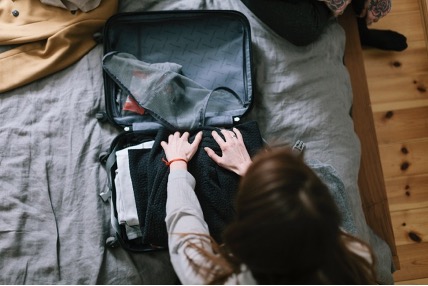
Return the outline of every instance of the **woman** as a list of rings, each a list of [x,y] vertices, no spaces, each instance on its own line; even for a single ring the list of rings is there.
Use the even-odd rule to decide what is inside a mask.
[[[240,185],[236,200],[236,219],[224,231],[224,244],[220,247],[211,239],[197,198],[193,191],[196,183],[191,174],[187,172],[187,162],[191,160],[197,149],[202,137],[200,132],[192,143],[188,142],[189,135],[186,131],[182,136],[179,132],[169,136],[168,142],[162,142],[170,170],[168,181],[168,196],[166,210],[166,221],[169,238],[169,250],[175,271],[183,284],[203,284],[208,283],[225,284],[368,284],[376,282],[373,266],[373,256],[367,244],[339,230],[340,216],[334,201],[327,188],[301,158],[293,154],[287,148],[263,152],[256,156],[253,163],[246,150],[242,136],[236,128],[232,131],[222,130],[223,138],[214,130],[212,134],[222,151],[221,157],[208,148],[204,149],[208,155],[221,166],[243,176]]]

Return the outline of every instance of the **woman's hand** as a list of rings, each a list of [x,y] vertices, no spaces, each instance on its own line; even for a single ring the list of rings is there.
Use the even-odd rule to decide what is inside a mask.
[[[162,141],[161,144],[162,148],[164,149],[167,161],[170,162],[176,159],[184,159],[185,161],[180,160],[172,162],[170,165],[170,170],[177,169],[187,169],[187,162],[189,162],[195,154],[202,139],[202,131],[199,132],[195,137],[194,141],[190,144],[188,140],[189,138],[189,132],[184,132],[182,136],[178,131],[173,134],[169,135],[168,142]]]
[[[222,151],[222,157],[218,156],[211,148],[207,147],[204,148],[210,158],[220,166],[231,171],[232,171],[241,176],[243,176],[252,162],[244,143],[242,135],[238,129],[233,128],[233,132],[225,129],[221,130],[221,132],[224,136],[225,140],[215,131],[211,132],[213,137],[220,147]]]

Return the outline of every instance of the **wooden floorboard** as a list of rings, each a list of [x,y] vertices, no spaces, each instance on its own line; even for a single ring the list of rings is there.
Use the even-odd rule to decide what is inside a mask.
[[[402,176],[406,176],[428,174],[428,158],[427,154],[428,146],[428,138],[424,138],[424,139],[401,141],[393,143],[379,145],[382,166],[385,179],[396,178]],[[410,125],[409,128],[413,128]]]
[[[364,48],[363,54],[371,102],[381,161],[388,198],[388,202],[401,269],[394,273],[394,278],[397,284],[428,284],[428,91],[428,70],[427,27],[428,19],[424,18],[427,0],[394,0],[391,13],[370,28],[395,30],[407,36],[408,48],[402,52],[381,51],[371,48]]]
[[[373,112],[393,110],[397,108],[395,104],[399,104],[402,109],[404,104],[408,106],[414,102],[419,106],[428,106],[428,74],[426,73],[414,74],[406,74],[399,77],[395,76],[389,79],[384,76],[384,80],[370,81],[369,86],[370,93],[373,94],[371,99]],[[366,56],[365,61],[371,61]]]
[[[397,285],[428,285],[428,278],[423,278],[421,279],[407,280],[396,282]]]
[[[422,138],[428,137],[428,116],[427,118],[428,110],[428,105],[420,107],[416,104],[423,104],[428,103],[428,99],[421,101],[416,101],[415,105],[407,105],[400,102],[400,104],[393,104],[386,111],[374,112],[374,116],[375,128],[377,132],[378,140],[378,144],[384,144],[407,141]],[[402,153],[405,154],[405,149]]]
[[[368,49],[365,50],[365,57],[368,61],[366,61],[366,71],[367,77],[373,80],[382,77],[392,79],[404,76],[424,74],[428,68],[427,54],[426,47],[426,43],[424,40],[412,41],[408,40],[408,48],[403,52],[380,52],[376,50]],[[371,84],[369,81],[369,88]]]
[[[401,269],[394,273],[394,278],[396,281],[400,281],[420,279],[428,278],[428,242],[421,243],[417,243],[409,245],[403,245],[397,247],[400,260]]]
[[[424,241],[428,241],[428,222],[426,218],[428,217],[428,208],[416,208],[418,209],[413,209],[401,211],[395,211],[391,213],[391,218],[397,246],[407,245],[411,245],[416,243],[420,243]]]
[[[391,213],[392,212],[397,211],[401,211],[428,207],[428,174],[421,174],[423,175],[404,176],[386,179],[385,181],[386,188],[388,191],[387,195]]]

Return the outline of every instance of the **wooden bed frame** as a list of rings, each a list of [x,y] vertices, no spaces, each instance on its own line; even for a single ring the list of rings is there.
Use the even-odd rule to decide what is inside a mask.
[[[380,158],[369,93],[358,29],[356,21],[356,17],[350,6],[340,18],[339,16],[339,21],[346,33],[346,45],[344,62],[350,74],[353,93],[353,102],[352,115],[354,122],[354,128],[361,142],[361,165],[358,180],[362,202],[363,209],[368,224],[373,230],[378,235],[390,246],[392,252],[394,265],[396,269],[400,268],[390,214],[382,168]]]
[[[428,0],[419,0],[420,4],[421,12],[422,12],[423,26],[425,34],[425,39],[428,47]],[[428,53],[428,48],[427,50]]]

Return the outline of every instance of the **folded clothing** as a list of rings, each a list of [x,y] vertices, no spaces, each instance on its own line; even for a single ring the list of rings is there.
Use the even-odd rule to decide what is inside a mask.
[[[117,217],[119,224],[124,225],[128,239],[134,239],[141,236],[141,232],[139,228],[139,223],[137,211],[129,167],[128,150],[135,149],[150,149],[153,144],[153,140],[116,151],[116,158],[117,166],[115,179],[116,201],[116,205]]]
[[[169,169],[162,161],[164,154],[159,142],[167,140],[170,131],[162,128],[157,135],[153,147],[150,151],[144,150],[129,150],[129,159],[132,182],[134,190],[139,220],[144,243],[167,247],[168,238],[165,221],[166,212],[167,184]],[[206,153],[202,148],[211,147],[217,154],[221,155],[221,151],[211,134],[212,130],[218,130],[218,128],[207,127],[203,130],[203,138],[196,153],[188,165],[189,172],[194,176],[197,182],[195,192],[199,200],[204,213],[204,217],[209,227],[210,233],[216,241],[221,242],[221,234],[224,228],[233,218],[235,214],[233,204],[239,181],[239,176],[232,172],[218,166]],[[246,146],[251,157],[263,147],[263,141],[256,121],[252,121],[235,126],[242,134]],[[199,130],[191,132],[190,141],[192,141]]]

